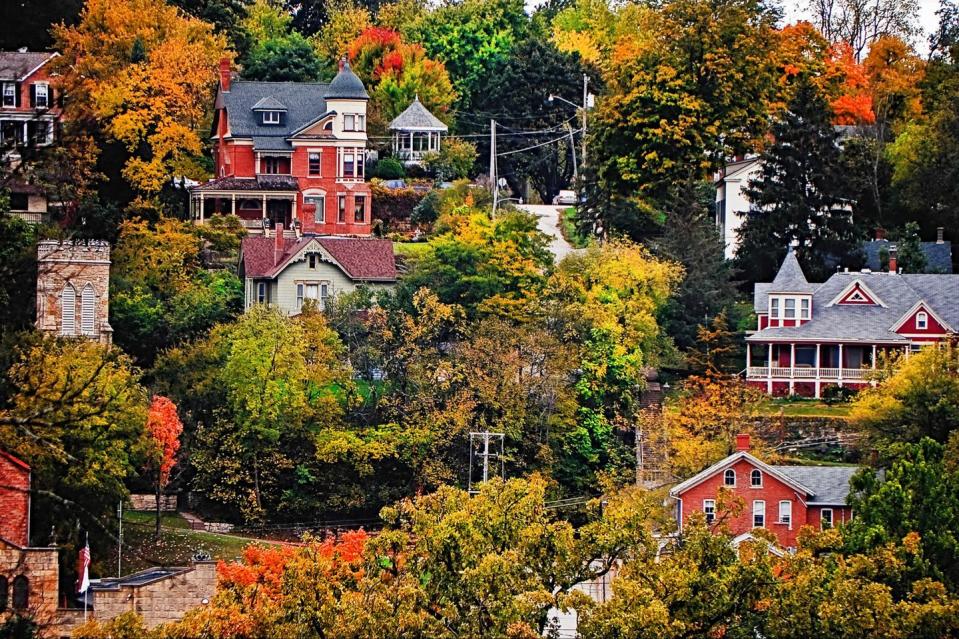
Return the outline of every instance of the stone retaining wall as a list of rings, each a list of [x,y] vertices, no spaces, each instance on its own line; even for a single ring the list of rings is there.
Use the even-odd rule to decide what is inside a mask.
[[[156,496],[153,494],[131,494],[129,498],[130,509],[138,511],[156,511]],[[162,512],[175,512],[177,509],[177,495],[162,495],[160,503],[160,508]]]

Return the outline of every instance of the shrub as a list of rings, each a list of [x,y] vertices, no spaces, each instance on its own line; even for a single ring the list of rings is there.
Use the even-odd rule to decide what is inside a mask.
[[[476,147],[473,143],[453,138],[447,138],[442,141],[440,153],[430,153],[424,156],[423,163],[429,170],[433,172],[438,180],[454,180],[467,178],[472,171],[477,157]]]
[[[403,179],[406,175],[406,171],[402,163],[395,158],[389,157],[379,160],[376,164],[373,171],[373,176],[385,180]]]
[[[374,220],[381,220],[388,225],[393,222],[410,220],[413,211],[424,195],[410,187],[395,189],[386,188],[380,181],[375,180],[370,183],[372,199],[372,216]]]
[[[841,387],[837,385],[830,385],[822,390],[822,401],[828,405],[839,403],[844,403],[849,401],[855,396],[857,391],[850,387]]]

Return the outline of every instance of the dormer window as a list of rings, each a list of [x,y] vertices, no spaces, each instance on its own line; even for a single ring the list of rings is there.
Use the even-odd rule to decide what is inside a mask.
[[[794,319],[796,312],[796,300],[793,298],[786,298],[784,301],[784,319]]]
[[[928,314],[925,312],[919,312],[916,316],[916,326],[917,330],[927,330],[928,326]]]
[[[263,124],[276,125],[281,124],[281,118],[280,111],[263,111]]]
[[[806,320],[810,319],[810,302],[809,298],[801,298],[800,302],[801,304],[800,314],[800,318]]]
[[[779,319],[779,298],[773,296],[770,300],[770,317],[774,319]]]

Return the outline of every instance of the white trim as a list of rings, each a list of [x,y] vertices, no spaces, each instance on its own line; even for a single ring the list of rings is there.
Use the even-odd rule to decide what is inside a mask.
[[[906,322],[910,318],[921,309],[926,312],[942,326],[947,332],[952,333],[956,332],[955,329],[944,320],[923,300],[919,300],[899,319],[889,330],[896,333]],[[924,333],[922,336],[926,336]]]
[[[60,55],[58,52],[53,52],[50,56],[34,68],[32,69],[23,76],[16,81],[21,82],[25,80],[56,57]]]
[[[731,540],[731,544],[734,548],[738,548],[742,543],[749,541],[766,544],[769,552],[780,558],[785,557],[786,553],[781,547],[764,539],[761,539],[757,537],[750,532],[746,532],[737,536]]]
[[[885,308],[887,305],[860,279],[858,278],[848,285],[835,297],[825,306],[830,307],[836,305],[857,287],[862,289],[875,304]]]
[[[730,467],[738,461],[744,460],[792,488],[806,495],[814,495],[813,491],[761,461],[746,451],[739,451],[714,464],[696,475],[672,488],[669,494],[674,497],[699,484],[720,472]]]
[[[820,508],[820,530],[824,530],[827,529],[823,527],[823,515],[826,511],[830,513],[830,522],[829,529],[835,528],[835,513],[833,508]]]

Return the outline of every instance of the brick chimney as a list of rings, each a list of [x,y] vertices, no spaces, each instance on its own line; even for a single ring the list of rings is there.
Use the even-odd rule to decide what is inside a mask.
[[[898,272],[897,257],[897,249],[894,244],[890,244],[889,251],[889,274],[895,274]]]
[[[219,81],[221,90],[229,93],[231,85],[231,63],[229,59],[224,57],[219,61]]]
[[[748,452],[750,448],[750,434],[741,433],[736,435],[736,452]]]
[[[884,228],[878,226],[875,230],[875,239],[878,241],[884,240],[886,236],[886,232]]]
[[[939,244],[943,244],[944,242],[944,227],[939,226],[941,227],[937,227],[937,232],[936,243]]]
[[[274,265],[279,264],[285,252],[284,225],[278,222],[275,226],[274,260]]]

